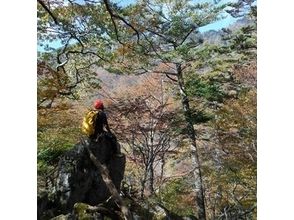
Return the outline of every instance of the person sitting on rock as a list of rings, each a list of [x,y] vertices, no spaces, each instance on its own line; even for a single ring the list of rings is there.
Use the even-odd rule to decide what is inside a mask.
[[[108,133],[111,134],[113,133],[111,132],[108,124],[107,117],[104,111],[104,106],[102,101],[98,99],[94,102],[94,108],[98,111],[95,123],[95,131],[93,135],[90,138],[94,140],[98,140],[99,136],[104,133],[105,133],[104,128],[105,127]]]
[[[98,111],[95,123],[95,130],[94,134],[89,137],[96,142],[98,142],[100,137],[103,135],[105,135],[109,137],[112,141],[114,146],[113,153],[118,156],[121,156],[120,149],[120,147],[115,136],[111,131],[108,122],[107,117],[104,111],[104,107],[103,102],[99,99],[97,99],[94,103],[94,108]],[[104,129],[105,126],[106,132]]]

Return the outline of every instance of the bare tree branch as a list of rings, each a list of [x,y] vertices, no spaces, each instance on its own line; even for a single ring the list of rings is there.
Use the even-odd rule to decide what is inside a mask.
[[[178,46],[182,45],[189,36],[195,29],[196,31],[197,26],[193,26],[195,27],[191,28],[191,30],[186,34],[181,42]]]
[[[59,25],[59,23],[57,19],[57,18],[48,7],[49,6],[45,6],[47,5],[41,0],[37,0],[38,3],[42,6],[44,10],[48,12],[48,13],[54,21],[56,25]]]
[[[117,204],[120,208],[122,213],[123,213],[124,217],[125,220],[132,220],[132,216],[129,210],[120,196],[118,191],[117,190],[110,177],[109,172],[106,166],[101,164],[100,162],[95,156],[90,149],[87,143],[82,139],[81,138],[81,143],[85,146],[89,154],[91,160],[98,169],[100,172],[103,180],[106,186],[113,197]]]
[[[167,73],[165,74],[167,78],[168,78],[174,82],[178,82],[178,81],[170,76],[171,75]]]
[[[128,26],[136,33],[137,39],[137,43],[139,43],[140,39],[140,35],[137,29],[132,25],[124,19],[124,18],[117,14],[115,14],[110,6],[110,4],[108,0],[103,0],[104,3],[106,7],[106,9],[112,18],[112,21],[115,27],[117,33],[117,30],[116,25],[113,19],[113,17],[118,19],[120,20]]]

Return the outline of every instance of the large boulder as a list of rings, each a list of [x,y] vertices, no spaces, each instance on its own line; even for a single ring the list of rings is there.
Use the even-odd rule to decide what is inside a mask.
[[[64,155],[59,162],[58,175],[56,189],[56,197],[63,213],[66,213],[72,211],[75,203],[82,202],[93,206],[105,201],[111,196],[103,180],[99,171],[90,159],[89,154],[86,148],[83,144],[79,143]],[[89,148],[100,162],[107,166],[111,178],[118,191],[120,191],[120,185],[124,175],[125,165],[125,155],[116,156],[118,155],[113,153],[117,143],[113,137],[106,135],[104,135],[96,142],[88,140],[88,144]]]

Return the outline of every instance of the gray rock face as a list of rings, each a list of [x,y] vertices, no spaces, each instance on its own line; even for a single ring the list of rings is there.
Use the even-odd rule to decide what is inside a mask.
[[[77,144],[74,148],[66,153],[59,162],[59,167],[56,190],[58,201],[64,213],[72,210],[75,203],[80,202],[86,203],[90,205],[96,205],[104,201],[110,197],[110,194],[99,172],[90,159],[87,149],[81,144]],[[90,149],[100,162],[106,164],[108,168],[110,176],[116,188],[120,191],[120,185],[124,175],[125,165],[125,156],[121,157],[117,157],[113,154],[116,143],[113,139],[106,135],[103,135],[97,143],[92,141],[89,146]]]

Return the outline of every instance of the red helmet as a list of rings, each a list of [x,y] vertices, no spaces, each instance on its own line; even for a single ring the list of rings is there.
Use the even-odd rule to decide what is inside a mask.
[[[97,99],[96,101],[95,99],[94,106],[96,109],[102,109],[103,111],[104,107],[103,102],[101,100]]]

